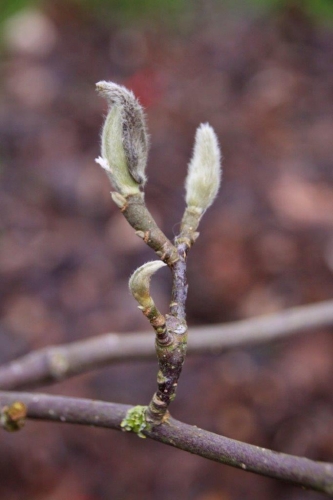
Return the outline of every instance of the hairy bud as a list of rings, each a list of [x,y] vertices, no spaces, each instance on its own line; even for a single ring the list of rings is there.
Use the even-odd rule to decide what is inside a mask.
[[[153,274],[162,267],[166,265],[163,261],[152,261],[145,264],[140,267],[134,272],[130,278],[129,283],[129,287],[132,294],[139,304],[140,309],[146,309],[154,306],[154,302],[150,295],[150,280]]]
[[[218,192],[221,180],[221,153],[216,135],[212,127],[207,123],[199,126],[196,132],[193,155],[188,167],[188,173],[185,184],[186,190],[186,200],[187,206],[195,209],[202,215],[213,202]]]
[[[104,124],[102,134],[101,156],[96,160],[106,171],[112,183],[117,191],[123,195],[136,194],[146,181],[145,170],[147,162],[148,146],[148,138],[143,109],[132,92],[120,85],[110,82],[100,81],[96,86],[98,93],[107,99],[109,106],[109,111]]]

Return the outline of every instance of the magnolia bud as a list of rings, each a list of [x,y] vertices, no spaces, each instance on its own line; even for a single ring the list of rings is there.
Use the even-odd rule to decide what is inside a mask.
[[[104,124],[102,132],[101,157],[96,160],[106,171],[112,183],[117,191],[125,196],[131,194],[137,194],[146,181],[145,172],[148,150],[148,138],[143,109],[135,97],[133,93],[122,86],[111,82],[102,81],[96,84],[97,90],[106,99],[109,105],[109,111]]]
[[[187,206],[195,209],[200,214],[204,213],[213,202],[218,192],[221,180],[221,165],[220,167],[221,155],[219,145],[216,135],[212,127],[208,124],[201,124],[198,128],[196,132],[193,155],[188,167],[188,173],[185,184],[186,190],[186,200]]]
[[[157,270],[166,265],[163,261],[152,261],[145,264],[140,267],[134,272],[130,278],[129,283],[129,287],[132,294],[139,304],[140,309],[146,309],[154,306],[154,302],[150,295],[150,291],[149,288],[150,284],[150,280],[152,276]]]

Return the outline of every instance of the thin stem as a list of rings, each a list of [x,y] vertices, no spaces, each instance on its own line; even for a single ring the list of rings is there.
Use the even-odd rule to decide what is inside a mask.
[[[135,195],[131,195],[126,198],[126,204],[120,209],[131,226],[136,230],[136,234],[143,239],[144,242],[156,252],[160,259],[171,267],[178,258],[177,249],[165,235],[158,226],[145,205],[143,193]]]
[[[170,313],[176,317],[181,321],[186,321],[186,308],[185,310],[187,295],[188,287],[187,283],[186,274],[186,262],[188,247],[185,243],[178,243],[176,245],[179,256],[179,260],[175,262],[172,269],[173,279],[172,293],[172,297],[170,307]]]
[[[131,360],[141,360],[154,359],[155,353],[151,332],[143,333],[119,334],[111,333],[85,340],[57,346],[52,346],[32,352],[0,367],[0,388],[9,390],[32,387],[55,382],[72,376],[115,363]],[[333,326],[333,300],[320,303],[293,308],[274,314],[228,324],[191,328],[191,339],[188,350],[188,354],[218,353],[230,349],[270,342],[318,328]]]
[[[193,209],[193,207],[186,207],[181,223],[181,231],[177,241],[182,241],[186,242],[188,246],[192,246],[195,241],[199,235],[197,231],[202,215],[198,210]]]
[[[290,482],[297,485],[333,496],[333,464],[315,461],[269,450],[252,445],[233,440],[169,418],[167,423],[142,431],[145,436],[152,439],[210,460],[262,475]],[[121,430],[121,424],[131,406],[74,398],[51,396],[42,394],[14,393],[0,392],[0,406],[10,405],[18,401],[27,405],[27,418],[93,426]]]
[[[158,389],[154,394],[146,412],[146,418],[148,422],[158,426],[168,416],[167,412],[170,404],[176,396],[176,391],[179,379],[185,359],[187,347],[187,330],[185,306],[187,294],[186,267],[187,246],[183,243],[177,245],[177,249],[179,257],[172,267],[173,284],[172,289],[172,300],[170,306],[170,315],[166,315],[166,331],[169,343],[161,343],[158,335],[156,338],[155,347],[159,365],[157,380]]]

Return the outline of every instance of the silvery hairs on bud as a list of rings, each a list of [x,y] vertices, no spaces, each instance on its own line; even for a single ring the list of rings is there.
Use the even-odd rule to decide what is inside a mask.
[[[135,191],[135,188],[142,187],[146,181],[145,170],[147,162],[148,148],[148,136],[146,127],[144,111],[132,92],[127,89],[123,86],[110,82],[100,81],[96,86],[97,90],[101,96],[105,97],[109,105],[109,111],[105,121],[102,133],[102,146],[101,157],[97,161],[108,173],[116,189],[123,194],[130,194]]]
[[[221,154],[218,140],[213,128],[207,123],[199,126],[196,132],[193,155],[188,167],[188,173],[185,184],[186,190],[186,200],[187,206],[198,211],[198,213],[204,213],[213,202],[218,192],[221,180]]]

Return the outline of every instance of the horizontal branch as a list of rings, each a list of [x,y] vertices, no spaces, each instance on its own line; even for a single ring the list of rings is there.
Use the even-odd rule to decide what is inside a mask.
[[[154,337],[152,333],[113,334],[109,333],[90,339],[59,346],[52,346],[31,353],[0,367],[0,388],[9,390],[35,386],[61,380],[68,377],[120,361],[151,359],[155,357]],[[260,344],[284,338],[297,333],[317,328],[333,325],[333,301],[325,301],[317,304],[293,308],[279,313],[257,318],[235,322],[229,324],[209,326],[190,329],[189,340],[189,353],[215,353],[240,346]]]
[[[318,462],[303,458],[276,452],[252,445],[233,440],[178,421],[170,417],[166,423],[156,426],[151,430],[142,431],[144,435],[154,440],[217,462],[262,475],[286,481],[333,496],[333,464]],[[0,407],[19,401],[27,405],[27,418],[93,426],[121,430],[121,423],[131,406],[84,399],[80,399],[39,394],[0,392]]]

